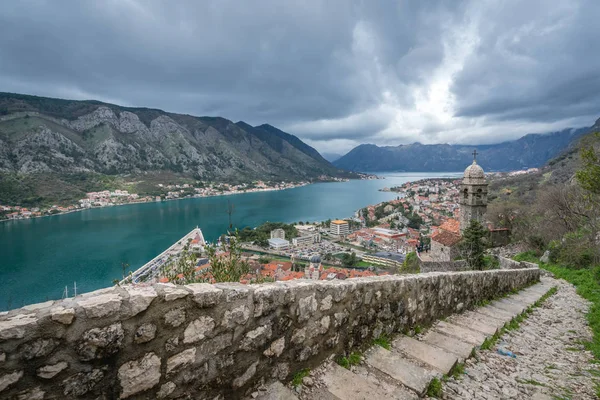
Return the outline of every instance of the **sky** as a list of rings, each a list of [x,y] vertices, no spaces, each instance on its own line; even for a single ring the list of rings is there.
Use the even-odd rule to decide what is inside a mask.
[[[77,0],[23,0],[3,3],[0,12],[0,91],[74,99],[93,99],[129,106],[149,107],[200,116],[218,116],[255,125],[269,123],[301,138],[322,152],[343,154],[359,144],[398,145],[416,142],[435,143],[489,144],[514,139],[529,133],[543,133],[571,127],[591,126],[600,115],[600,1],[596,0],[422,0],[416,1],[288,0],[180,0],[174,1],[132,0],[81,1]]]

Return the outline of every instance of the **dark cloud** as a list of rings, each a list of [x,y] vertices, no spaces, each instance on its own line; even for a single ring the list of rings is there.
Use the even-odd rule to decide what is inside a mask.
[[[600,3],[592,0],[546,1],[460,1],[378,2],[332,0],[293,2],[270,0],[243,2],[227,0],[185,1],[117,0],[98,2],[36,0],[5,3],[0,14],[0,90],[70,98],[93,98],[128,105],[153,107],[197,115],[218,115],[255,124],[268,122],[294,133],[327,151],[342,152],[359,143],[397,144],[411,142],[472,142],[489,143],[535,131],[554,130],[572,123],[596,119],[600,97],[600,54],[595,23],[600,16]]]

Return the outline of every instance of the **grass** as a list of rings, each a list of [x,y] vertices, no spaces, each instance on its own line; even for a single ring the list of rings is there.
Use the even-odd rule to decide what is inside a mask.
[[[336,362],[341,366],[349,370],[351,366],[355,366],[359,364],[362,359],[362,354],[358,352],[353,352],[347,357],[342,357],[338,358]]]
[[[551,264],[541,264],[543,268],[553,273],[558,278],[564,279],[576,286],[578,295],[590,301],[592,304],[586,316],[590,327],[593,333],[593,337],[592,341],[584,342],[585,348],[593,353],[596,363],[600,363],[600,265],[589,269],[579,269],[577,270]]]
[[[310,373],[310,369],[306,368],[299,371],[293,376],[292,383],[293,386],[296,387],[302,384],[303,378],[309,375]]]
[[[429,397],[437,398],[441,398],[443,393],[441,380],[436,377],[431,380],[427,389],[426,395]]]
[[[390,339],[385,335],[380,335],[379,337],[373,340],[373,345],[378,345],[387,350],[391,350],[391,346]]]

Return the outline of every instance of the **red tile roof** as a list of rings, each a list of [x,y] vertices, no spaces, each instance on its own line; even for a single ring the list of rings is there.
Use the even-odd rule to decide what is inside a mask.
[[[441,230],[431,236],[431,240],[439,243],[447,247],[451,247],[457,244],[461,240],[461,236],[449,231]]]
[[[460,226],[459,222],[455,219],[450,218],[440,225],[440,229],[443,230],[457,234],[459,234],[460,230]]]

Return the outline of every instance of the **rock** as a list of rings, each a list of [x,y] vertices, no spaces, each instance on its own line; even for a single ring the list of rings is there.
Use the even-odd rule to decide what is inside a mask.
[[[22,370],[20,371],[16,371],[9,374],[7,374],[0,376],[0,392],[4,391],[6,389],[11,385],[19,381],[23,375],[23,371]]]
[[[268,325],[261,326],[247,333],[240,345],[240,349],[247,351],[253,350],[265,344],[267,340],[271,337],[272,333],[272,329],[270,324]]]
[[[141,360],[131,361],[124,364],[118,369],[118,376],[122,390],[120,398],[126,398],[132,395],[149,389],[155,386],[159,383],[161,376],[160,370],[161,362],[159,358],[153,353],[147,353]]]
[[[274,357],[272,356],[278,357],[280,356],[285,348],[285,337],[282,337],[272,342],[268,349],[263,352],[264,355],[268,357]]]
[[[186,365],[192,364],[195,360],[196,354],[196,348],[190,348],[179,353],[171,357],[167,361],[167,366],[166,373],[168,374],[180,367]]]
[[[29,311],[37,311],[42,309],[45,308],[51,307],[54,303],[55,302],[51,300],[45,302],[23,306],[22,309]]]
[[[6,353],[0,352],[0,363],[4,363],[6,359]]]
[[[243,305],[231,310],[227,310],[225,311],[222,324],[227,327],[233,327],[236,325],[244,325],[248,320],[250,316],[250,311],[248,307]]]
[[[6,320],[0,322],[0,340],[13,339],[18,339],[23,338],[26,332],[34,328],[37,324],[38,319],[35,315],[29,314],[18,314],[18,315],[11,317]]]
[[[93,294],[86,298],[79,300],[78,305],[83,308],[88,318],[96,318],[105,317],[117,313],[120,309],[122,301],[120,296],[115,293],[105,293],[107,294],[93,295]]]
[[[45,397],[45,393],[40,387],[36,387],[36,388],[29,389],[21,392],[17,395],[17,400],[43,400]]]
[[[24,344],[19,347],[19,351],[24,359],[28,360],[49,355],[59,344],[59,341],[55,339],[38,339]]]
[[[193,299],[200,307],[204,308],[213,306],[217,304],[222,296],[223,290],[215,287],[211,284],[205,283],[193,283],[195,284],[186,285],[185,287],[192,291],[192,295]]]
[[[77,351],[80,355],[81,361],[88,361],[94,359],[99,359],[104,358],[119,351],[121,347],[124,336],[124,332],[122,328],[121,323],[117,323],[104,328],[94,328],[85,332],[78,346]]]
[[[211,317],[203,316],[191,322],[185,330],[184,333],[184,338],[183,342],[187,344],[196,342],[205,338],[208,333],[212,332],[215,326],[215,321]]]
[[[259,363],[259,361],[255,361],[244,373],[244,374],[234,379],[233,383],[233,387],[235,388],[239,388],[243,386],[253,377],[256,372],[256,369]]]
[[[72,308],[65,309],[64,307],[58,307],[51,310],[51,318],[55,321],[65,325],[69,325],[72,323],[75,316],[75,310]]]
[[[325,297],[321,302],[320,310],[323,311],[327,311],[327,310],[331,309],[332,305],[332,297],[333,296],[329,295]]]
[[[550,251],[548,250],[546,250],[540,258],[540,262],[545,263],[549,263]]]
[[[173,327],[177,327],[181,325],[181,324],[185,322],[186,315],[184,310],[181,308],[177,308],[167,312],[165,315],[165,323]]]
[[[129,285],[124,287],[129,295],[129,299],[130,315],[134,316],[147,309],[152,302],[157,296],[156,290],[151,286],[133,286]]]
[[[164,292],[164,297],[165,301],[172,301],[178,299],[183,298],[189,295],[188,291],[184,289],[171,284],[165,284],[161,285]]]
[[[164,384],[163,384],[157,394],[157,398],[161,399],[165,398],[171,394],[176,389],[176,385],[172,382],[168,382]]]
[[[156,330],[157,328],[155,324],[147,323],[140,326],[136,331],[134,339],[134,342],[139,344],[149,342],[155,338]]]
[[[312,378],[308,376],[307,376],[303,378],[302,381],[303,384],[309,387],[313,386],[314,382]]]
[[[301,322],[307,320],[317,309],[317,303],[316,299],[315,294],[306,297],[299,300],[298,310],[297,308],[298,321]]]
[[[37,376],[38,376],[44,379],[50,379],[54,377],[62,371],[68,368],[68,363],[63,361],[55,364],[45,366],[38,368],[37,372]]]
[[[79,373],[68,378],[63,381],[64,390],[63,392],[65,396],[70,396],[71,398],[74,396],[82,396],[89,392],[97,383],[101,381],[105,374],[99,369],[94,369],[90,372],[86,373]]]

